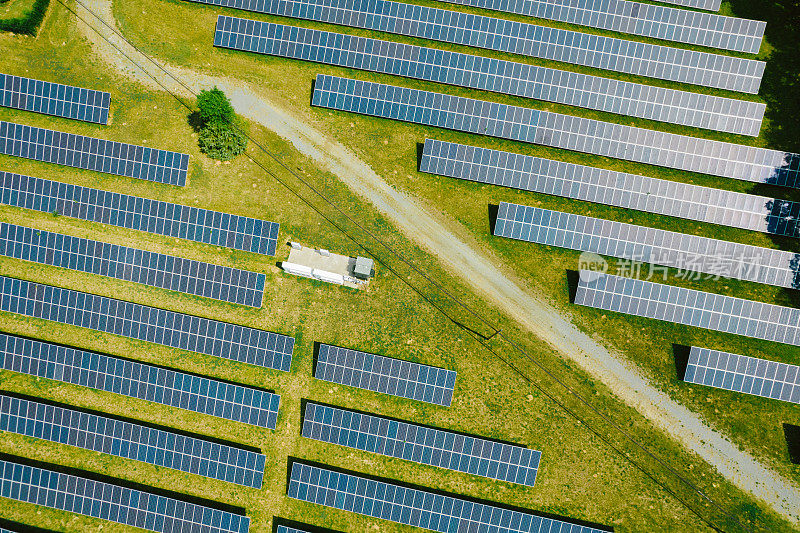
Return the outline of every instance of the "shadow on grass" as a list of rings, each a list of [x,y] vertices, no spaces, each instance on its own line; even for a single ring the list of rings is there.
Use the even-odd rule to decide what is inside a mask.
[[[0,20],[0,32],[9,32],[24,35],[35,36],[47,12],[51,0],[36,0],[29,12],[20,17],[4,20]]]
[[[195,133],[200,133],[204,126],[205,125],[202,119],[199,111],[194,111],[187,116],[187,123],[192,129]]]
[[[676,370],[676,376],[679,381],[683,381],[685,377],[687,367],[691,348],[685,345],[673,344],[673,352]]]
[[[47,530],[33,526],[10,521],[2,518],[0,518],[0,528],[3,528],[11,532],[22,533],[51,533],[51,530]]]
[[[800,426],[784,423],[783,428],[789,455],[791,462],[795,464],[800,464]]]

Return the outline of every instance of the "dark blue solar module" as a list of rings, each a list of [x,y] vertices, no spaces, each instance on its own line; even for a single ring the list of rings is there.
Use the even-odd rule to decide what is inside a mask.
[[[274,256],[280,224],[252,218],[95,189],[0,171],[0,202],[4,204],[91,221],[224,247]]]
[[[414,89],[325,75],[317,75],[311,105],[408,122],[599,155],[648,164],[756,182],[800,188],[800,155],[761,148],[703,139],[538,110]]]
[[[200,531],[207,533],[248,533],[250,522],[248,517],[121,486],[7,461],[0,460],[0,496],[11,499],[111,521],[160,533],[193,533]]]
[[[718,11],[720,8],[721,0],[658,0],[659,2],[700,9],[712,11]]]
[[[279,525],[277,528],[276,533],[308,533],[307,531],[298,529],[297,528],[289,527],[283,525]]]
[[[264,471],[265,455],[197,438],[190,437],[129,422],[0,394],[0,430],[59,443],[147,463],[254,488],[261,488]]]
[[[0,255],[100,275],[248,306],[260,307],[262,303],[265,275],[249,271],[200,262],[163,254],[24,227],[0,222]]]
[[[450,406],[452,399],[456,377],[456,372],[439,368],[330,345],[320,344],[314,377],[322,380],[443,406]]]
[[[110,93],[12,75],[0,73],[0,105],[7,107],[101,124],[107,124],[109,111],[110,99]]]
[[[684,381],[762,397],[800,404],[800,366],[698,347],[692,346],[690,350]]]
[[[428,465],[522,485],[533,486],[541,457],[541,452],[517,446],[399,421],[338,408],[309,403],[305,407],[302,431],[304,437]]]
[[[187,178],[189,155],[180,153],[112,141],[8,122],[0,121],[0,154],[15,156],[79,168],[173,185],[184,186]]]
[[[0,333],[0,369],[17,372],[114,393],[221,418],[272,429],[276,428],[280,396],[269,392],[96,353]]]
[[[593,27],[623,33],[754,54],[758,54],[764,33],[766,22],[691,11],[625,0],[439,0],[445,2]]]
[[[674,268],[685,272],[702,273],[709,276],[744,280],[786,288],[800,288],[800,255],[791,252],[765,248],[704,237],[528,206],[500,202],[493,235],[524,241],[611,256],[634,262],[646,263]]]
[[[720,131],[755,136],[759,134],[766,104],[669,89],[484,57],[342,34],[224,16],[218,16],[214,42],[216,46],[371,71],[548,101],[614,113]]]
[[[426,139],[420,164],[420,171],[439,175],[620,207],[630,209],[792,237],[800,237],[800,203],[779,199],[705,187],[548,159],[430,139]]]
[[[289,372],[294,342],[292,337],[252,328],[76,291],[0,276],[2,287],[0,310],[86,328],[245,363]]]
[[[800,346],[800,308],[785,307],[631,278],[586,271],[581,271],[574,304],[718,331],[792,345]]]
[[[765,62],[632,41],[447,10],[383,0],[191,0],[199,3],[224,6],[277,15],[398,34],[557,61],[678,82],[758,94]]]
[[[489,533],[495,532],[514,533],[602,533],[599,529],[494,506],[406,487],[391,483],[377,481],[354,475],[335,472],[324,468],[294,462],[291,466],[288,494],[291,498],[442,533],[464,532]]]

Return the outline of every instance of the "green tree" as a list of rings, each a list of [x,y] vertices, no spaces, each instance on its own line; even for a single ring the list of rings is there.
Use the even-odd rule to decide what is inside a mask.
[[[199,119],[202,125],[199,134],[199,144],[200,150],[211,158],[223,161],[230,161],[246,150],[247,138],[242,125],[236,116],[229,100],[222,90],[215,87],[210,90],[203,90],[198,96]]]
[[[227,96],[219,89],[215,86],[212,90],[202,90],[198,96],[198,104],[200,117],[204,126],[214,122],[218,122],[231,123],[235,116],[234,110]]]

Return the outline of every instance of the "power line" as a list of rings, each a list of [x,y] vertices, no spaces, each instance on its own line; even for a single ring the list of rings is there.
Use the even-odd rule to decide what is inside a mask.
[[[589,425],[583,418],[554,395],[547,391],[527,374],[491,347],[488,342],[495,337],[502,340],[564,389],[568,395],[590,410],[640,451],[652,459],[693,493],[745,530],[750,531],[736,516],[729,512],[683,475],[638,441],[632,435],[593,405],[576,390],[557,376],[504,333],[487,318],[453,294],[394,248],[351,216],[320,190],[289,167],[276,155],[243,130],[238,129],[251,143],[348,221],[367,235],[459,307],[492,331],[488,336],[464,324],[412,284],[393,267],[341,225],[324,213],[307,198],[249,153],[245,152],[246,157],[359,247],[365,251],[449,320],[472,335],[487,351],[500,360],[580,423],[710,526],[720,528],[675,492],[634,460],[628,453],[614,445],[609,438]],[[165,91],[189,111],[194,111],[194,107],[186,103],[182,98],[149,72],[62,0],[58,2],[151,78]],[[144,58],[186,90],[189,94],[196,95],[184,82],[133,44],[79,0],[74,0],[111,32],[127,43]]]

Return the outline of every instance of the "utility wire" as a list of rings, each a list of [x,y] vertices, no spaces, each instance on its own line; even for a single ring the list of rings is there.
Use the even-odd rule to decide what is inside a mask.
[[[320,190],[289,167],[276,155],[243,130],[239,130],[251,143],[348,221],[371,238],[459,307],[492,331],[486,335],[466,326],[417,288],[369,247],[324,213],[307,198],[246,151],[247,158],[283,186],[359,247],[364,250],[449,320],[469,333],[490,353],[504,363],[585,427],[681,503],[694,514],[714,529],[722,527],[714,523],[634,460],[629,454],[612,443],[610,439],[588,424],[583,418],[489,345],[488,341],[494,337],[501,339],[565,390],[572,397],[599,417],[639,450],[652,459],[705,502],[733,521],[743,530],[750,531],[734,514],[728,511],[687,478],[637,440],[627,431],[592,404],[582,395],[541,363],[479,312],[468,305],[390,245],[351,216]],[[194,108],[152,74],[62,0],[58,2],[151,78],[166,92],[175,98],[177,102],[191,112]],[[110,31],[136,50],[139,54],[191,94],[197,96],[184,82],[128,40],[80,0],[74,0]]]

